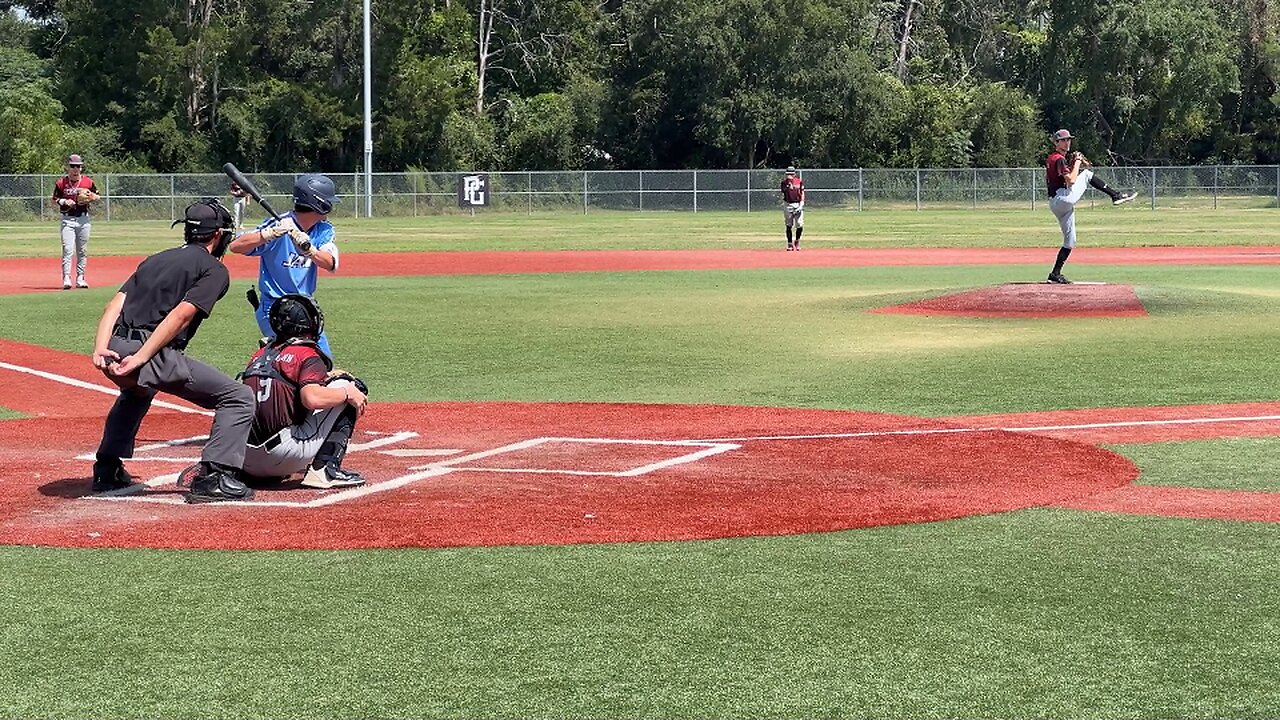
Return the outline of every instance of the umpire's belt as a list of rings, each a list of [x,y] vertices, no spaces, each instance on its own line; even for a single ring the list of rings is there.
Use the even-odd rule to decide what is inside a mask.
[[[148,338],[153,332],[146,329],[116,325],[113,330],[113,335],[125,339],[145,343]]]
[[[116,325],[113,330],[113,335],[125,339],[145,343],[150,336],[154,331],[150,329],[120,325]],[[184,350],[187,344],[186,338],[180,336],[170,342],[167,347],[180,351]]]

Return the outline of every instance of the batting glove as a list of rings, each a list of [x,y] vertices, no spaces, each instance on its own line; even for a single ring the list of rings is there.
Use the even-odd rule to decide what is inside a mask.
[[[260,231],[264,240],[272,240],[290,234],[295,231],[300,231],[293,218],[285,218],[272,225]]]

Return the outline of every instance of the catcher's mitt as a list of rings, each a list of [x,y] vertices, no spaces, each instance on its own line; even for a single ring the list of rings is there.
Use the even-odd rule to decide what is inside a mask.
[[[86,188],[78,188],[76,196],[76,205],[87,205],[98,198],[93,192]]]
[[[339,379],[347,380],[352,383],[359,391],[367,396],[369,392],[367,385],[359,378],[347,371],[339,368],[335,368],[328,373],[328,381]]]

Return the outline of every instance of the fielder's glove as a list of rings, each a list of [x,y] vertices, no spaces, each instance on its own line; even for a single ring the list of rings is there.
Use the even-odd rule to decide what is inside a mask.
[[[263,229],[261,233],[264,240],[272,240],[290,234],[294,231],[299,230],[295,222],[292,218],[285,218]]]
[[[1091,163],[1088,159],[1082,152],[1077,151],[1073,153],[1073,162],[1078,161],[1082,167],[1090,167]]]
[[[87,188],[78,188],[76,196],[76,204],[82,206],[87,205],[98,198],[98,196]]]
[[[232,196],[238,198],[242,198],[246,196],[246,192],[236,183],[232,181],[229,192]]]
[[[353,384],[359,391],[367,396],[369,392],[367,385],[359,378],[344,369],[338,368],[333,368],[328,374],[328,381],[339,379],[347,380]]]

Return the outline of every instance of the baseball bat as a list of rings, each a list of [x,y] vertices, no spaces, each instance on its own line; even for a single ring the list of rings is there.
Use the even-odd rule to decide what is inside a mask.
[[[267,199],[265,199],[253,183],[232,163],[228,162],[223,165],[222,170],[231,180],[237,184],[275,219],[278,221],[282,219],[280,215],[275,211]]]

